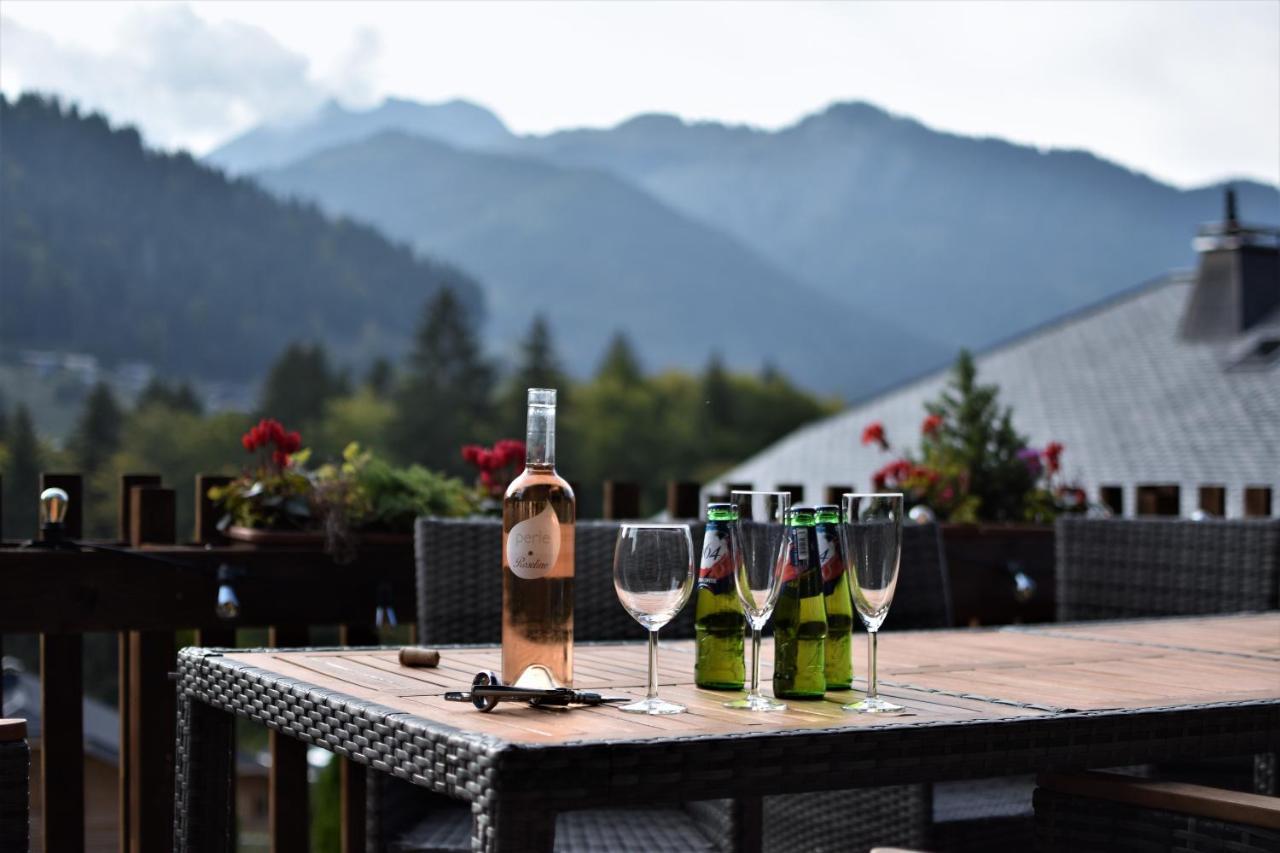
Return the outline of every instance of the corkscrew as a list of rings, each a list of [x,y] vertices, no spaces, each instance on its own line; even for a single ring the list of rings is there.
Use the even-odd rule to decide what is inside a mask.
[[[568,688],[553,688],[547,689],[516,687],[502,684],[499,676],[493,671],[481,671],[474,676],[470,692],[455,691],[444,693],[445,701],[470,702],[481,712],[490,712],[501,702],[526,702],[535,707],[562,707],[570,705],[598,705],[608,703],[629,701],[629,697],[606,697],[594,692],[579,691]]]

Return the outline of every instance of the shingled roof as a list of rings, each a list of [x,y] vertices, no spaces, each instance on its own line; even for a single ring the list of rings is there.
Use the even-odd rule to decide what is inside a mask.
[[[1196,277],[1176,273],[1037,329],[976,356],[979,382],[999,384],[1001,400],[1013,408],[1015,426],[1037,447],[1055,439],[1065,444],[1064,473],[1096,499],[1100,485],[1123,485],[1126,513],[1136,506],[1133,490],[1139,484],[1179,484],[1183,515],[1194,509],[1198,485],[1219,485],[1227,487],[1227,515],[1241,515],[1243,488],[1261,485],[1280,493],[1280,311],[1276,310],[1238,336],[1210,342],[1190,342],[1178,334]],[[925,401],[936,397],[948,378],[945,369],[871,399],[789,435],[708,485],[707,493],[721,493],[729,483],[751,483],[756,489],[799,483],[810,499],[821,497],[829,485],[849,485],[869,489],[872,473],[891,457],[859,442],[864,425],[879,420],[897,448],[917,448]],[[867,352],[856,357],[877,358],[887,354]]]

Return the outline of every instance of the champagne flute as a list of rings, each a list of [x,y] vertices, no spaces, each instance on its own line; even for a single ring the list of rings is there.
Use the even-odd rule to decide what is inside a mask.
[[[893,599],[899,572],[901,552],[903,496],[899,493],[864,494],[850,493],[842,495],[842,535],[845,540],[845,555],[854,605],[868,632],[869,650],[868,683],[867,695],[863,700],[842,706],[845,711],[876,714],[897,714],[905,711],[903,707],[883,700],[878,696],[877,679],[877,642],[878,632],[886,618]]]
[[[724,703],[726,707],[764,712],[786,710],[786,704],[760,693],[760,653],[761,631],[771,616],[781,590],[782,560],[787,542],[786,516],[790,506],[790,494],[785,492],[731,491],[730,502],[737,510],[737,519],[731,526],[732,543],[736,553],[735,585],[752,632],[752,676],[750,693],[744,698]]]
[[[692,541],[688,524],[623,523],[620,528],[615,548],[613,571],[615,590],[623,607],[649,632],[648,687],[646,698],[620,707],[622,711],[655,715],[683,713],[685,706],[660,699],[657,694],[657,632],[685,606],[694,588],[695,576]]]

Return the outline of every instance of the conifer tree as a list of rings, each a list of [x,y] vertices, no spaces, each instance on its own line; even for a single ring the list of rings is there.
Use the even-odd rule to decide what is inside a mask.
[[[345,378],[331,367],[327,353],[321,344],[294,343],[289,345],[272,366],[263,385],[260,404],[261,415],[278,419],[291,428],[301,428],[317,425],[323,416],[325,405],[330,399],[343,395],[348,391]]]
[[[599,380],[612,380],[624,385],[640,383],[644,378],[639,359],[630,340],[625,333],[620,331],[615,334],[606,350],[596,377]]]
[[[1034,481],[1026,464],[1017,454],[1027,446],[1027,439],[1013,428],[1011,408],[1000,406],[998,386],[978,384],[976,366],[970,353],[962,349],[954,366],[948,385],[936,401],[926,404],[926,411],[941,418],[941,424],[933,438],[941,457],[963,460],[968,471],[969,493],[980,498],[981,518],[999,521],[1020,520],[1025,496]]]
[[[10,420],[7,436],[7,464],[3,476],[4,497],[3,506],[4,516],[3,525],[6,536],[17,538],[32,538],[36,532],[38,513],[39,479],[41,468],[41,452],[30,414],[25,405],[19,405]]]
[[[520,359],[504,387],[499,399],[500,415],[506,437],[523,438],[527,411],[527,389],[536,387],[557,389],[557,409],[568,412],[570,392],[568,376],[564,373],[555,350],[551,329],[545,317],[539,313],[532,321],[527,335],[520,343]]]
[[[153,405],[160,405],[174,411],[186,412],[197,415],[203,414],[203,404],[190,384],[186,382],[171,386],[159,378],[153,378],[139,396],[134,407],[140,410]]]
[[[109,386],[100,380],[92,390],[86,400],[80,417],[73,431],[69,444],[74,463],[87,480],[104,467],[111,456],[119,447],[124,416]]]
[[[470,317],[451,289],[442,289],[426,306],[408,361],[404,379],[396,396],[397,420],[392,429],[392,444],[397,454],[406,461],[418,461],[446,471],[463,474],[469,473],[459,454],[462,444],[491,441],[493,429],[490,402],[494,380],[492,368],[483,356]]]

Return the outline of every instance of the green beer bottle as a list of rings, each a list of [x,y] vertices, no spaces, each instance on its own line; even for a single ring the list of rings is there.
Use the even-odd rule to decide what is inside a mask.
[[[833,505],[821,505],[816,508],[816,534],[823,589],[827,627],[825,647],[825,677],[827,690],[846,690],[851,688],[853,675],[852,650],[853,614],[849,584],[840,536],[840,508]]]
[[[697,586],[695,621],[697,652],[695,667],[695,681],[698,687],[725,690],[741,690],[745,676],[744,655],[745,614],[735,588],[738,555],[735,549],[731,526],[737,519],[737,508],[730,504],[714,503],[707,506],[707,520]]]
[[[787,515],[788,541],[783,555],[782,588],[773,616],[775,645],[773,686],[775,695],[782,698],[821,699],[825,691],[825,645],[827,625],[816,537],[814,509],[808,506],[795,506]]]

